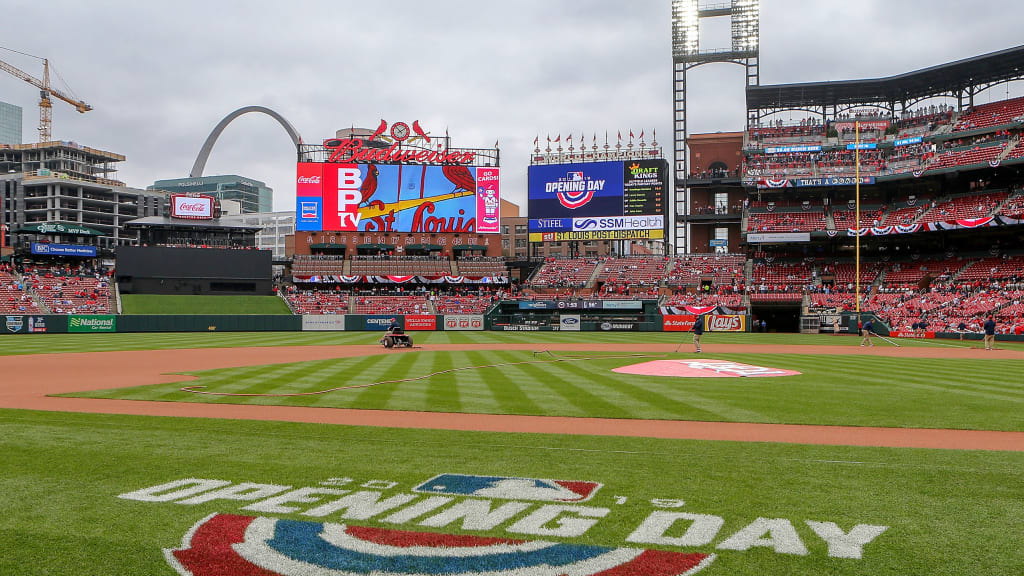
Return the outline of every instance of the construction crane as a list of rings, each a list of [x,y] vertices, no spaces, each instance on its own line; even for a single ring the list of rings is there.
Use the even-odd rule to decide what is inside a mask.
[[[43,80],[39,79],[0,59],[0,69],[40,89],[40,98],[39,107],[40,117],[38,130],[39,134],[39,142],[50,142],[52,137],[52,110],[51,95],[75,107],[79,113],[84,113],[93,109],[90,105],[50,86],[50,67],[47,59],[11,50],[13,52],[40,59],[43,63]]]

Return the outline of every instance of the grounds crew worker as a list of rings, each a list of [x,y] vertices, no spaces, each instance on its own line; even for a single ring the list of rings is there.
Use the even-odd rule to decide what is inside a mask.
[[[700,341],[701,337],[704,332],[704,315],[698,315],[693,327],[693,342],[695,346],[695,353],[701,353],[701,346]]]
[[[870,337],[874,335],[872,320],[869,319],[863,326],[862,331],[863,338],[861,344],[862,348],[866,343],[868,347],[873,347],[874,345]]]
[[[989,314],[983,325],[985,350],[993,350],[995,337],[996,323],[994,322],[993,315]]]

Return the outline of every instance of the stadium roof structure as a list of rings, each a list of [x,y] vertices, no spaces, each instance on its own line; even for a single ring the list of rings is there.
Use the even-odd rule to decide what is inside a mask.
[[[165,216],[149,216],[128,221],[123,224],[127,227],[155,228],[198,229],[236,230],[256,232],[262,230],[261,226],[248,225],[229,222],[223,222],[219,219],[203,220],[178,219]]]
[[[1024,45],[1020,46],[884,78],[754,86],[746,87],[747,110],[751,111],[797,109],[843,109],[863,104],[882,105],[895,111],[897,105],[908,107],[919,101],[936,96],[955,96],[962,109],[964,96],[969,98],[968,105],[973,104],[973,95],[994,85],[1024,78]]]

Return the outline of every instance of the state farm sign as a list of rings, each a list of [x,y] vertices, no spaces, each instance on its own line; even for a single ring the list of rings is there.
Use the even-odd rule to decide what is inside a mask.
[[[215,201],[213,197],[205,196],[171,195],[171,216],[175,218],[190,219],[212,219],[215,217],[214,210],[214,205]]]
[[[663,331],[682,331],[687,332],[692,330],[697,318],[695,315],[665,315],[663,318]]]

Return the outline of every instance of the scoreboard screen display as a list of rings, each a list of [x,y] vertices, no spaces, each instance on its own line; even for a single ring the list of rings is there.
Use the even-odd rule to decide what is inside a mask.
[[[546,165],[533,165],[529,167],[528,203],[530,240],[536,242],[549,241],[603,239],[655,239],[663,237],[668,187],[668,163],[659,159]]]

